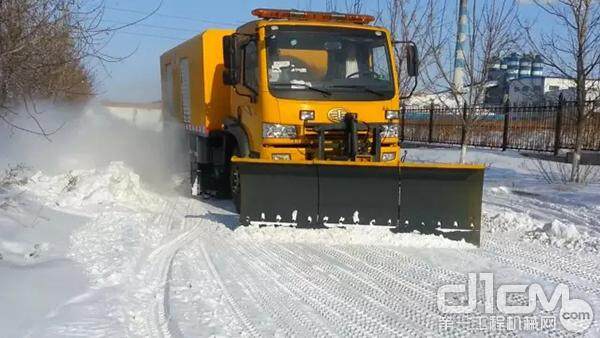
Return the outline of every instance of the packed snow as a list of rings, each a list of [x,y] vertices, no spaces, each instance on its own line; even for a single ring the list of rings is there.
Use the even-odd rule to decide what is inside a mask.
[[[144,163],[121,156],[104,156],[102,161],[72,161],[50,168],[37,162],[15,167],[22,159],[9,150],[0,155],[0,163],[6,171],[0,179],[0,336],[13,337],[115,336],[124,337],[173,336],[426,336],[493,335],[560,336],[570,333],[558,322],[555,328],[517,331],[482,330],[463,324],[459,317],[444,315],[436,308],[437,290],[441,285],[465,283],[469,272],[494,272],[494,285],[539,283],[549,292],[561,283],[569,287],[571,298],[583,299],[590,304],[597,317],[583,335],[593,337],[600,335],[600,274],[600,186],[593,184],[582,186],[549,185],[538,178],[527,158],[517,153],[470,149],[468,161],[488,164],[485,180],[481,247],[418,233],[397,234],[375,227],[317,229],[296,229],[288,227],[240,227],[231,202],[188,198],[185,174],[161,176],[143,171]],[[408,148],[408,161],[456,162],[460,152],[453,148]],[[523,302],[523,295],[512,295],[511,301]],[[364,222],[356,212],[353,223]],[[480,294],[478,304],[484,304]]]

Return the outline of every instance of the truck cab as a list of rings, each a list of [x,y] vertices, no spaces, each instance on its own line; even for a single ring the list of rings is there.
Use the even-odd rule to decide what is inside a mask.
[[[398,132],[399,104],[400,100],[393,42],[389,32],[384,28],[367,25],[373,18],[367,15],[360,15],[257,9],[252,13],[261,19],[245,24],[223,39],[224,68],[223,81],[231,87],[230,104],[232,110],[225,127],[247,136],[247,145],[238,146],[239,156],[278,161],[329,160],[345,160],[395,162],[399,160]]]

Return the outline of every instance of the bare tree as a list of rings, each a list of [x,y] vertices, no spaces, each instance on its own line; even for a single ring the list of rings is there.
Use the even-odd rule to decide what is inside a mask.
[[[357,14],[361,13],[365,10],[364,6],[365,0],[343,0],[344,8],[343,10],[347,13],[353,13]],[[339,9],[338,0],[325,0],[325,7],[326,11],[331,12],[337,12]]]
[[[351,13],[359,14],[360,13],[364,10],[364,0],[344,0],[346,9],[346,12]]]
[[[503,56],[516,46],[519,36],[516,31],[516,25],[518,5],[516,0],[482,1],[472,0],[468,10],[468,24],[469,28],[466,33],[466,50],[464,50],[464,87],[456,86],[454,78],[454,53],[456,30],[447,28],[456,26],[457,19],[450,9],[446,1],[438,1],[429,13],[428,27],[424,41],[431,60],[431,66],[423,67],[424,73],[424,79],[435,92],[448,95],[456,108],[466,105],[472,108],[482,104],[488,84],[489,67],[494,59]],[[456,110],[455,118],[459,120],[465,132],[462,141],[460,163],[465,161],[466,151],[474,126],[482,118],[484,111],[472,109]],[[448,100],[440,96],[440,102],[446,106]]]
[[[47,137],[57,131],[46,129],[39,120],[40,112],[35,104],[39,100],[49,100],[53,102],[63,102],[86,101],[93,93],[93,75],[88,62],[95,60],[101,62],[115,62],[124,59],[105,54],[103,50],[115,32],[123,28],[140,22],[157,11],[158,7],[142,19],[116,27],[110,27],[103,24],[104,0],[0,0],[0,74],[0,122],[11,128]],[[34,122],[35,127],[23,126],[14,121],[19,117],[25,115]]]
[[[577,119],[576,125],[575,148],[573,156],[570,178],[571,182],[581,182],[580,162],[583,145],[584,130],[586,123],[591,117],[593,109],[586,109],[586,100],[591,97],[590,91],[597,88],[598,84],[596,80],[590,80],[594,75],[600,74],[600,2],[596,0],[562,0],[550,1],[532,0],[546,15],[553,18],[560,27],[549,31],[545,29],[538,29],[539,25],[535,26],[531,23],[523,23],[530,44],[535,51],[543,57],[544,62],[554,73],[575,82],[576,89]]]
[[[336,12],[337,10],[338,5],[337,4],[337,0],[326,0],[326,11],[331,12]]]
[[[436,1],[432,0],[418,1],[420,0],[387,0],[384,10],[381,10],[377,13],[383,25],[389,29],[392,35],[393,40],[402,41],[413,41],[419,46],[419,60],[420,68],[428,68],[432,63],[430,45],[421,43],[427,38],[427,33]],[[402,45],[395,45],[396,62],[398,66],[400,81],[399,85],[402,97],[408,94],[413,90],[414,79],[407,76],[405,67],[403,67],[404,57],[404,50],[400,49]],[[420,81],[419,91],[426,91],[430,89],[429,82]]]

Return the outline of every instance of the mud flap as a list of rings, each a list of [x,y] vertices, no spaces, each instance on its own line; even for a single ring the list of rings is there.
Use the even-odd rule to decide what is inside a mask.
[[[398,231],[407,232],[416,230],[424,234],[437,234],[453,240],[463,240],[476,245],[480,244],[481,211],[484,168],[480,166],[462,166],[457,168],[449,167],[424,166],[422,165],[414,166],[402,164],[400,178],[401,193],[400,206],[400,224]]]

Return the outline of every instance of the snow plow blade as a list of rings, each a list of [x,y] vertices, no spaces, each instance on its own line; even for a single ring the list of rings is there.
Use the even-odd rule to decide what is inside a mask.
[[[480,246],[481,208],[485,166],[481,165],[465,165],[421,163],[402,163],[400,173],[400,184],[401,196],[400,200],[399,231],[408,232],[416,230],[423,234],[437,234],[453,240],[464,240],[475,245]]]
[[[416,230],[424,234],[437,234],[455,240],[463,240],[478,245],[481,213],[481,195],[483,180],[483,168],[476,166],[449,166],[418,164],[396,164],[381,162],[319,161],[272,161],[234,158],[233,163],[238,167],[241,189],[240,224],[245,225],[306,227],[315,228],[366,226],[378,226],[387,227],[393,232],[412,232]]]

